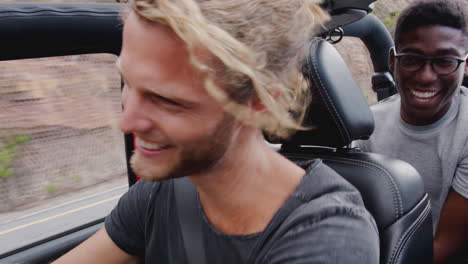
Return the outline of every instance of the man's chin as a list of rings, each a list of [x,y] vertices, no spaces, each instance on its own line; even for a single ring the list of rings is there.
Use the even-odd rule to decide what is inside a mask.
[[[143,180],[153,182],[158,182],[177,177],[171,173],[172,169],[168,166],[164,167],[165,166],[159,166],[151,163],[150,161],[146,160],[137,153],[135,153],[131,158],[130,162],[132,170],[136,173],[135,174],[142,178]]]

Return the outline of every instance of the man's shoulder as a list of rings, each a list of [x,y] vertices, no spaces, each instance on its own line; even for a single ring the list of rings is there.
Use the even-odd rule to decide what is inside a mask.
[[[398,114],[399,109],[400,107],[400,94],[396,94],[382,100],[376,104],[370,107],[373,113],[374,117],[375,118],[377,119],[387,117],[389,116],[387,115]]]
[[[376,263],[379,253],[378,230],[374,220],[364,206],[361,196],[355,187],[329,167],[319,160],[312,163],[313,167],[307,169],[307,174],[295,194],[295,198],[301,201],[301,205],[291,212],[285,220],[272,236],[272,246],[264,248],[268,258],[264,258],[276,263],[274,260],[286,260],[285,252],[301,255],[305,263],[325,262],[330,263],[344,263],[348,261],[352,263]]]
[[[460,126],[467,127],[468,125],[468,88],[461,86],[459,90],[454,96],[454,100],[456,100],[458,106],[457,107],[456,116],[456,121],[459,127]]]
[[[467,87],[462,85],[461,87],[460,85],[460,93],[465,94],[463,95],[468,96],[468,88]]]
[[[360,214],[369,216],[369,214],[365,208],[362,198],[358,190],[344,178],[320,160],[317,160],[307,171],[302,188],[298,191],[308,191],[311,199],[303,202],[305,203],[300,208],[299,213],[308,215],[308,217],[316,217],[321,218],[329,214],[334,214],[338,213],[345,214]]]
[[[162,184],[159,182],[153,182],[140,179],[135,184],[130,187],[130,190],[134,189],[139,192],[144,192],[146,193],[159,188]]]
[[[465,108],[468,108],[468,88],[463,86],[461,86],[459,91],[460,101],[461,106]]]
[[[163,188],[168,185],[167,183],[155,182],[146,181],[142,179],[139,179],[135,184],[130,187],[126,195],[129,199],[134,200],[138,200],[141,202],[145,201],[145,203],[150,202],[155,195],[161,192],[161,189],[165,189],[167,188]]]

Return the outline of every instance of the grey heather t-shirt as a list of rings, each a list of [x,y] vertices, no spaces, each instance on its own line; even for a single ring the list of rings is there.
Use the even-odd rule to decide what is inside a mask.
[[[300,201],[301,205],[295,209],[280,228],[275,230],[268,246],[262,248],[256,259],[256,263],[379,263],[379,241],[377,228],[373,219],[364,207],[361,196],[353,186],[319,160],[314,160],[307,165],[307,173],[295,191],[278,211],[264,232],[268,232],[277,218],[292,202]],[[105,228],[116,245],[129,254],[142,256],[146,263],[187,263],[177,216],[172,181],[153,183],[139,181],[121,199],[116,207],[106,219]],[[206,255],[208,263],[238,264],[245,263],[262,233],[257,233],[246,235],[234,235],[224,234],[211,225],[199,205],[199,215],[202,219]]]
[[[437,225],[442,208],[451,187],[461,195],[468,199],[468,90],[464,87],[455,93],[450,109],[440,120],[432,124],[424,126],[413,126],[406,123],[400,118],[400,98],[398,94],[386,99],[372,107],[375,121],[375,130],[369,140],[355,142],[356,145],[366,152],[375,152],[406,161],[417,169],[423,179],[426,191],[431,199],[434,230]]]

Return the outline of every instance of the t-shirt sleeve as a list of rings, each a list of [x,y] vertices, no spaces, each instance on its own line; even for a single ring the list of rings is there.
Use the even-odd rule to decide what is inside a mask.
[[[151,198],[155,193],[157,187],[157,183],[150,183],[140,180],[130,188],[128,192],[121,197],[117,205],[105,219],[105,228],[110,237],[119,248],[131,255],[142,255],[145,247],[145,240],[144,236],[146,215]]]
[[[452,188],[458,193],[467,199],[468,199],[468,148],[466,148],[467,150],[465,153],[465,157],[459,162],[456,169],[454,178],[452,184]]]
[[[280,263],[286,263],[290,264],[301,263],[347,263],[374,264],[379,263],[379,241],[378,232],[373,220],[367,211],[354,208],[340,207],[342,208],[330,208],[327,212],[322,211],[319,217],[309,219],[308,221],[303,221],[290,230],[280,239],[276,241],[274,245],[261,263],[275,264]]]

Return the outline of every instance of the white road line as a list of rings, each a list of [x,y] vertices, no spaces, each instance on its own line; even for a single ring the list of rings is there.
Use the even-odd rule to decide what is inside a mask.
[[[45,208],[45,209],[30,213],[11,220],[12,221],[14,221],[22,219],[29,217],[52,210],[65,206],[82,201],[88,199],[111,192],[124,188],[128,188],[128,185],[123,185],[121,186],[112,188],[112,189],[96,194],[94,194],[83,197],[73,200],[51,207]]]
[[[37,224],[45,222],[56,218],[70,214],[76,212],[105,203],[114,200],[118,199],[122,196],[118,195],[90,204],[64,212],[38,220],[25,224],[12,228],[2,231],[0,231],[0,235],[4,235],[11,232],[31,226]]]

